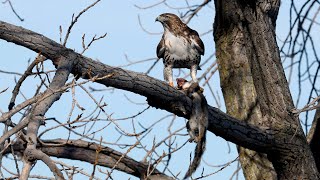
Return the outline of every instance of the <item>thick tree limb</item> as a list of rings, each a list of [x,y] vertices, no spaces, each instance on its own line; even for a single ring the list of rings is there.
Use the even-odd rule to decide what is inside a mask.
[[[96,82],[107,86],[111,86],[116,88],[130,91],[147,97],[149,104],[154,107],[163,109],[183,117],[188,118],[191,111],[191,100],[181,92],[169,86],[164,82],[148,76],[144,74],[109,66],[100,62],[94,61],[71,50],[64,47],[40,34],[0,21],[0,39],[2,39],[25,47],[41,54],[52,60],[53,64],[57,65],[61,56],[66,57],[71,56],[76,58],[69,59],[74,62],[74,67],[71,72],[76,76],[87,79],[96,76],[102,77],[110,74],[113,76],[98,81]],[[224,113],[218,109],[213,107],[209,107],[209,130],[217,135],[222,137],[227,140],[251,149],[254,149],[263,152],[265,152],[272,149],[273,145],[272,133],[272,129],[261,129],[235,119]]]
[[[316,111],[312,125],[307,137],[307,140],[310,146],[312,152],[315,159],[315,161],[319,172],[320,166],[320,121],[320,108],[319,106],[316,110]]]
[[[47,154],[40,150],[36,149],[26,149],[24,152],[24,154],[32,154],[32,158],[33,157],[36,159],[43,161],[49,168],[53,173],[55,177],[55,179],[60,180],[64,179],[62,172],[60,170]],[[26,178],[29,179],[29,176]],[[25,173],[21,173],[23,174]],[[20,175],[22,176],[24,175]]]
[[[114,167],[115,163],[121,158],[123,154],[111,148],[104,146],[102,146],[96,143],[88,142],[81,140],[72,140],[56,139],[51,140],[43,140],[44,144],[38,143],[37,148],[49,156],[60,158],[79,160],[93,164],[95,163],[96,157],[96,150],[101,149],[98,155],[98,165],[110,168]],[[152,167],[147,164],[142,162],[138,162],[128,156],[124,156],[115,168],[116,169],[139,178],[144,179],[147,172]],[[173,179],[158,171],[156,168],[148,178],[151,179]],[[25,144],[18,141],[13,144],[14,152],[23,152],[25,148]],[[4,151],[4,155],[10,153],[11,153],[9,149]]]
[[[36,103],[33,107],[29,115],[30,120],[27,127],[27,148],[25,149],[24,156],[27,161],[24,162],[24,166],[21,175],[20,179],[28,179],[31,169],[29,168],[33,161],[41,157],[44,162],[48,165],[58,180],[59,179],[64,179],[62,174],[57,172],[57,168],[53,164],[46,156],[40,155],[38,150],[36,149],[38,132],[40,126],[45,114],[55,101],[59,99],[62,94],[63,93],[58,91],[49,96],[45,99]],[[44,93],[44,95],[52,92],[58,90],[64,86],[73,67],[73,58],[72,54],[67,54],[69,55],[59,57],[59,62],[57,70],[53,79],[48,89]]]

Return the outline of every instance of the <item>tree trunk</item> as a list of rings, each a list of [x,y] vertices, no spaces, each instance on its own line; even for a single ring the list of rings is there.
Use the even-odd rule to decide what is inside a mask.
[[[316,110],[316,112],[313,121],[312,126],[309,133],[307,137],[307,141],[308,141],[312,152],[317,166],[318,172],[320,168],[320,132],[320,108],[319,106]],[[320,101],[318,101],[318,105],[320,102]]]
[[[274,139],[274,145],[267,151],[267,155],[255,152],[241,147],[239,148],[240,160],[246,179],[318,179],[319,175],[315,165],[315,162],[297,117],[290,112],[294,107],[280,58],[278,47],[276,43],[275,32],[275,24],[279,8],[280,1],[276,0],[263,1],[223,0],[215,0],[216,14],[214,28],[214,33],[221,85],[228,113],[237,118],[264,129],[270,130],[270,134]]]

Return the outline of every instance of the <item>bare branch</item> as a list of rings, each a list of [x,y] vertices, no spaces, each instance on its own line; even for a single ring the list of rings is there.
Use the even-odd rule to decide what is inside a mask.
[[[306,105],[301,109],[294,109],[293,108],[292,113],[299,114],[302,112],[308,111],[316,109],[320,107],[319,100],[320,100],[320,96],[319,96],[315,98],[312,101]]]
[[[135,4],[134,6],[140,9],[148,9],[159,5],[165,2],[167,0],[164,0],[160,1],[154,4],[147,6],[143,7]]]
[[[1,3],[4,4],[9,3],[11,9],[16,16],[20,21],[24,21],[24,19],[20,17],[16,11],[15,10],[11,2],[11,0],[6,0],[3,2]]]
[[[94,164],[97,156],[99,160],[97,163],[97,165],[116,169],[140,178],[145,176],[149,165],[148,164],[136,161],[125,154],[119,152],[111,148],[104,146],[100,145],[97,143],[88,142],[81,140],[72,140],[55,139],[51,140],[42,140],[47,144],[65,144],[65,146],[45,146],[38,143],[37,148],[49,156],[53,156],[59,158],[64,158],[78,160]],[[166,179],[171,179],[171,178],[162,173],[156,169],[155,169],[149,178],[156,180],[160,176]],[[14,150],[22,152],[25,148],[23,144],[18,142],[13,145]],[[4,154],[10,153],[10,150],[5,150]],[[95,152],[100,148],[99,155]]]
[[[73,14],[71,23],[69,27],[68,28],[63,44],[63,46],[66,46],[66,44],[70,34],[73,27],[80,17],[80,16],[91,8],[95,6],[97,3],[101,1],[102,0],[97,0],[86,8],[84,9],[74,18],[74,14]],[[60,27],[60,31],[61,33],[61,29]]]
[[[8,88],[6,88],[2,90],[1,89],[0,94],[1,94],[8,90]]]
[[[24,153],[27,154],[28,154],[28,156],[32,156],[34,158],[38,160],[42,160],[50,169],[53,173],[56,179],[60,180],[65,179],[63,176],[63,175],[59,169],[56,165],[47,154],[43,153],[41,150],[33,149],[29,149],[27,148]],[[27,157],[29,158],[31,157]]]
[[[24,154],[26,158],[28,160],[24,162],[24,166],[21,175],[22,179],[29,176],[31,168],[30,167],[33,162],[32,160],[38,157],[32,156],[36,151],[37,140],[38,130],[45,114],[54,102],[58,100],[62,94],[61,92],[58,92],[49,97],[42,101],[36,103],[29,114],[30,120],[27,127],[27,138],[28,144]],[[60,89],[64,85],[67,80],[72,68],[73,68],[73,63],[69,58],[73,59],[76,57],[68,56],[66,57],[61,57],[60,60],[57,71],[48,89],[43,93],[45,94],[54,90]],[[62,179],[60,175],[57,176]],[[53,164],[49,163],[48,166]]]
[[[139,14],[138,16],[138,20],[139,24],[143,31],[147,33],[147,34],[154,35],[160,35],[161,33],[162,32],[156,33],[158,32],[151,32],[144,28],[144,26],[142,24],[141,19]]]
[[[184,94],[169,86],[165,83],[156,79],[143,74],[106,65],[100,62],[94,61],[74,52],[47,38],[41,35],[25,29],[0,21],[0,38],[26,47],[32,50],[39,51],[48,58],[53,60],[54,65],[59,62],[58,57],[62,55],[68,55],[76,58],[69,58],[69,61],[74,63],[74,67],[72,71],[77,77],[81,77],[87,79],[94,76],[103,77],[103,76],[113,74],[113,76],[109,78],[98,80],[95,82],[102,84],[129,91],[142,95],[148,98],[148,103],[152,106],[163,109],[181,116],[188,118],[191,111],[191,100],[186,96]],[[266,130],[260,129],[231,117],[217,109],[218,108],[209,107],[210,120],[209,130],[226,139],[246,147],[264,152],[270,148],[269,144],[275,144],[271,137],[266,136]],[[24,40],[32,38],[32,43]],[[228,132],[224,130],[228,128]]]
[[[104,34],[98,37],[95,36],[97,35],[94,36],[88,44],[89,45],[85,45],[85,33],[82,37],[82,43],[83,51],[80,53],[82,54],[87,50],[88,50],[91,45],[95,42],[106,37],[107,33]]]
[[[16,85],[13,91],[12,90],[12,94],[13,94],[8,107],[9,111],[10,111],[15,104],[15,100],[19,92],[21,86],[24,81],[28,76],[32,74],[32,70],[39,62],[43,62],[45,59],[45,57],[40,54],[38,54],[38,55],[34,61],[32,62],[24,73],[20,78],[16,84]]]
[[[193,17],[205,6],[212,0],[203,0],[205,1],[194,9],[192,9],[186,12],[184,16],[187,16],[185,17],[189,16],[188,17],[186,21],[184,21],[188,24]]]

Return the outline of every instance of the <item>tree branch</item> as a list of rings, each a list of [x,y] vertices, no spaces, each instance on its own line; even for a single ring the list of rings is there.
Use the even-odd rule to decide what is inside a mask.
[[[315,159],[316,165],[319,172],[320,166],[320,129],[320,108],[319,106],[316,110],[313,122],[310,130],[307,136],[307,140],[310,146],[312,152]],[[318,103],[320,102],[319,100]]]
[[[114,165],[116,169],[139,178],[144,179],[146,178],[145,176],[150,168],[153,169],[153,167],[146,163],[136,161],[128,156],[123,156],[123,154],[111,148],[104,146],[102,146],[96,143],[83,141],[84,140],[73,140],[55,139],[52,140],[42,140],[45,144],[38,143],[37,148],[47,155],[59,158],[63,158],[84,161],[92,164],[97,163],[97,165],[110,168],[114,167]],[[168,180],[173,179],[166,175],[155,169],[151,175],[147,178],[152,179],[164,179]],[[23,152],[25,148],[25,144],[18,141],[13,144],[13,150],[19,152]],[[4,151],[4,155],[11,153],[9,148],[8,150]],[[96,152],[100,148],[101,150],[98,155]],[[115,166],[115,165],[121,157],[121,161]],[[96,162],[96,156],[98,156],[98,161]]]
[[[181,92],[169,86],[164,82],[148,76],[144,74],[118,68],[106,65],[100,62],[94,61],[71,50],[42,35],[23,28],[19,27],[0,21],[0,39],[2,39],[25,47],[41,54],[52,60],[53,64],[57,66],[59,60],[58,58],[62,56],[66,57],[71,56],[76,58],[69,59],[74,62],[74,67],[71,72],[77,77],[88,79],[95,76],[102,77],[106,75],[112,74],[111,78],[107,78],[95,81],[106,86],[111,86],[120,89],[127,90],[146,97],[150,105],[154,107],[163,109],[183,117],[188,118],[191,111],[191,100]],[[269,129],[261,129],[231,117],[218,109],[213,107],[209,107],[209,130],[217,135],[222,137],[227,140],[242,146],[262,152],[265,152],[272,149],[273,143],[272,135],[267,135],[273,132]]]
[[[43,158],[42,160],[46,163],[55,175],[57,179],[64,179],[61,173],[59,174],[57,169],[53,163],[44,156],[39,154],[38,150],[36,148],[38,131],[45,114],[55,101],[59,99],[63,92],[56,92],[42,101],[37,102],[33,107],[29,115],[30,120],[27,127],[27,140],[28,142],[27,147],[24,153],[24,156],[27,161],[25,161],[21,176],[21,179],[27,179],[31,170],[30,165],[35,160],[39,157]],[[59,63],[58,68],[52,81],[48,89],[43,93],[46,94],[51,93],[51,92],[59,89],[64,86],[73,67],[73,60],[75,56],[72,56],[72,54],[67,54],[69,55],[59,57]]]
[[[31,152],[33,157],[44,162],[49,168],[53,173],[56,179],[60,180],[65,179],[63,176],[62,172],[59,169],[49,156],[42,151],[37,149],[27,149],[27,150],[30,154]],[[27,180],[29,177],[28,175]],[[26,153],[26,152],[27,151],[23,152]]]

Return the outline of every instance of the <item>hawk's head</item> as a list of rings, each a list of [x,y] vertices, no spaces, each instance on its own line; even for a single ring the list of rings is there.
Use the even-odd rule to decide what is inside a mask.
[[[159,21],[163,25],[165,29],[168,28],[166,29],[171,29],[171,30],[175,29],[180,26],[181,28],[181,26],[185,26],[185,25],[180,19],[177,15],[169,13],[166,13],[159,15],[156,19],[155,21]]]

